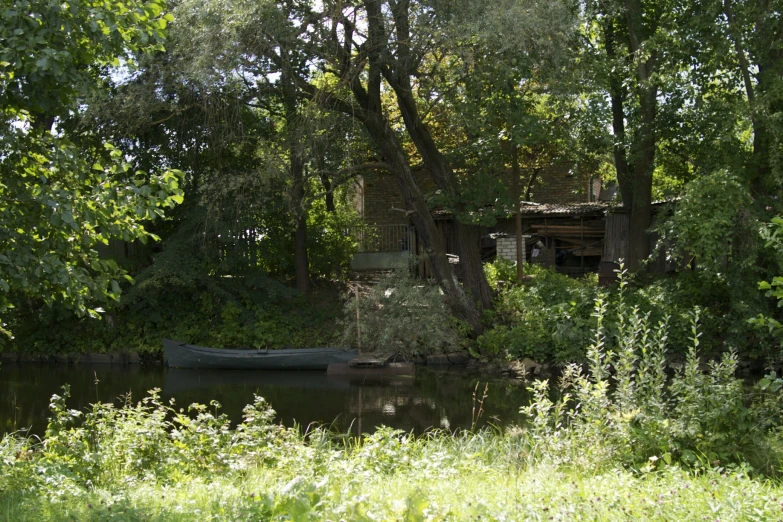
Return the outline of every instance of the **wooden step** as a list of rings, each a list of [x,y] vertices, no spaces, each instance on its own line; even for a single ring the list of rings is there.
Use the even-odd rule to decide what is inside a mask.
[[[351,377],[364,377],[368,378],[375,377],[401,375],[415,375],[415,363],[389,363],[382,367],[352,367],[347,363],[334,363],[327,366],[327,375]]]
[[[362,354],[346,363],[351,367],[356,368],[377,368],[386,366],[390,361],[394,354],[395,353],[365,353],[367,354]]]

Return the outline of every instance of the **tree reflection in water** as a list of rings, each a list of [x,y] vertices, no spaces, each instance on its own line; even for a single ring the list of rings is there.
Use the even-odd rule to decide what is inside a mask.
[[[486,378],[463,372],[418,368],[415,376],[353,380],[320,372],[286,372],[223,370],[192,370],[103,365],[85,366],[21,365],[5,364],[0,372],[0,433],[31,427],[30,433],[40,435],[45,431],[49,400],[66,382],[71,385],[70,407],[82,409],[97,401],[110,402],[129,392],[134,400],[140,399],[151,388],[161,388],[164,399],[174,399],[179,407],[217,400],[233,422],[240,420],[243,406],[253,401],[253,394],[261,395],[271,403],[283,423],[289,426],[296,424],[306,429],[321,425],[340,432],[357,434],[374,431],[375,426],[383,425],[417,433],[436,428],[451,430],[471,427],[472,394],[477,381],[486,382]],[[522,384],[506,380],[490,379],[488,397],[484,405],[484,420],[502,426],[520,422],[519,407],[527,403],[528,395]]]

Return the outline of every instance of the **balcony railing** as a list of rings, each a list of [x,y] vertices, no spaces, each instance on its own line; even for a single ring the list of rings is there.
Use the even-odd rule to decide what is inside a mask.
[[[410,250],[413,233],[407,225],[370,225],[361,229],[353,230],[352,233],[359,244],[359,252],[369,253],[378,252],[393,252]]]

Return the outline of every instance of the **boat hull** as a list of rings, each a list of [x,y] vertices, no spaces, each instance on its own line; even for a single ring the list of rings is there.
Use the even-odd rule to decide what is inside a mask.
[[[359,355],[358,350],[347,350],[340,348],[312,348],[269,350],[247,350],[219,349],[197,346],[170,340],[163,340],[164,348],[169,366],[175,368],[232,369],[273,370],[325,370],[329,364],[338,363],[346,363]]]

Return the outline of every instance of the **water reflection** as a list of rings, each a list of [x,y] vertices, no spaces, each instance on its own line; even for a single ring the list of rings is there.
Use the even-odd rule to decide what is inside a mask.
[[[0,433],[31,426],[33,434],[41,434],[45,431],[49,399],[66,381],[71,387],[70,407],[81,409],[96,401],[109,402],[130,391],[135,401],[152,388],[161,388],[163,399],[174,399],[177,407],[186,407],[193,402],[206,403],[214,399],[221,403],[223,410],[234,423],[240,421],[243,407],[252,401],[255,393],[272,404],[282,422],[289,426],[298,425],[305,429],[317,425],[325,425],[336,431],[355,434],[374,431],[374,426],[385,425],[419,433],[436,427],[451,430],[470,427],[473,419],[473,391],[478,381],[486,382],[485,378],[456,371],[434,371],[422,368],[412,377],[395,376],[383,379],[352,379],[341,376],[327,376],[325,372],[277,372],[273,371],[197,370],[108,366],[73,366],[5,365],[0,371]],[[489,395],[484,404],[484,413],[481,424],[488,422],[502,426],[520,421],[518,408],[528,401],[524,387],[510,381],[490,380]]]

